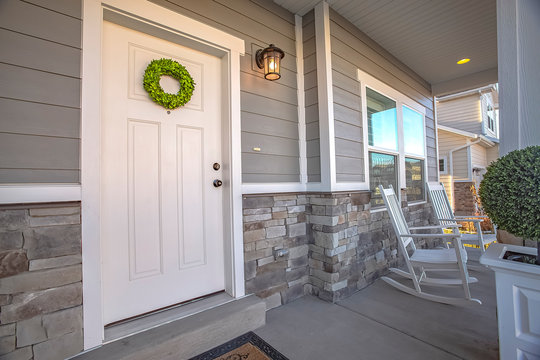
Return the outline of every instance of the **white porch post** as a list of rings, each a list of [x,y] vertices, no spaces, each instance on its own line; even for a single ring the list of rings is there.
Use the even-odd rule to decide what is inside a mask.
[[[319,117],[320,151],[321,190],[328,191],[333,191],[336,183],[335,142],[334,133],[334,122],[333,99],[332,78],[330,32],[329,7],[327,2],[322,0],[315,8],[316,59],[317,61],[317,75],[318,97]]]
[[[540,36],[540,0],[497,0],[498,67],[500,116],[500,156],[504,155],[512,150],[524,148],[531,145],[540,145],[540,47],[538,43]]]

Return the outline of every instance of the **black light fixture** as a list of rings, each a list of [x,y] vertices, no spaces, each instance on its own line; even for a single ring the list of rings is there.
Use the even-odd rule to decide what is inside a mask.
[[[258,67],[264,70],[264,75],[265,79],[273,81],[280,79],[280,62],[283,57],[284,59],[284,52],[273,44],[271,44],[266,48],[257,50],[255,57],[256,62]]]

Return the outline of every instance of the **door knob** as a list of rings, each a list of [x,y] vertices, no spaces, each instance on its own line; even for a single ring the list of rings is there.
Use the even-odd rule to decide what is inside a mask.
[[[214,187],[217,187],[215,188],[222,186],[222,181],[218,179],[215,179],[213,182]]]

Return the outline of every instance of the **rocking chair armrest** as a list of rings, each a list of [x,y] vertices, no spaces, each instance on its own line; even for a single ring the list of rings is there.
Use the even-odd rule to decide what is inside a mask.
[[[462,226],[459,224],[451,224],[449,225],[439,225],[429,226],[413,227],[409,227],[409,230],[420,230],[437,229],[454,228],[458,228]]]
[[[457,217],[456,216],[455,221],[463,222],[467,222],[480,223],[484,221],[484,219],[471,217]]]
[[[400,237],[404,237],[421,238],[460,238],[462,234],[401,234]]]
[[[487,219],[490,217],[483,215],[459,215],[455,216],[456,219],[469,218],[478,218]]]

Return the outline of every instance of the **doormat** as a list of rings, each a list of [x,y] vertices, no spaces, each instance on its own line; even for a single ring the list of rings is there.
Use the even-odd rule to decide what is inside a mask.
[[[248,332],[228,342],[190,359],[191,360],[290,360],[252,332]]]

